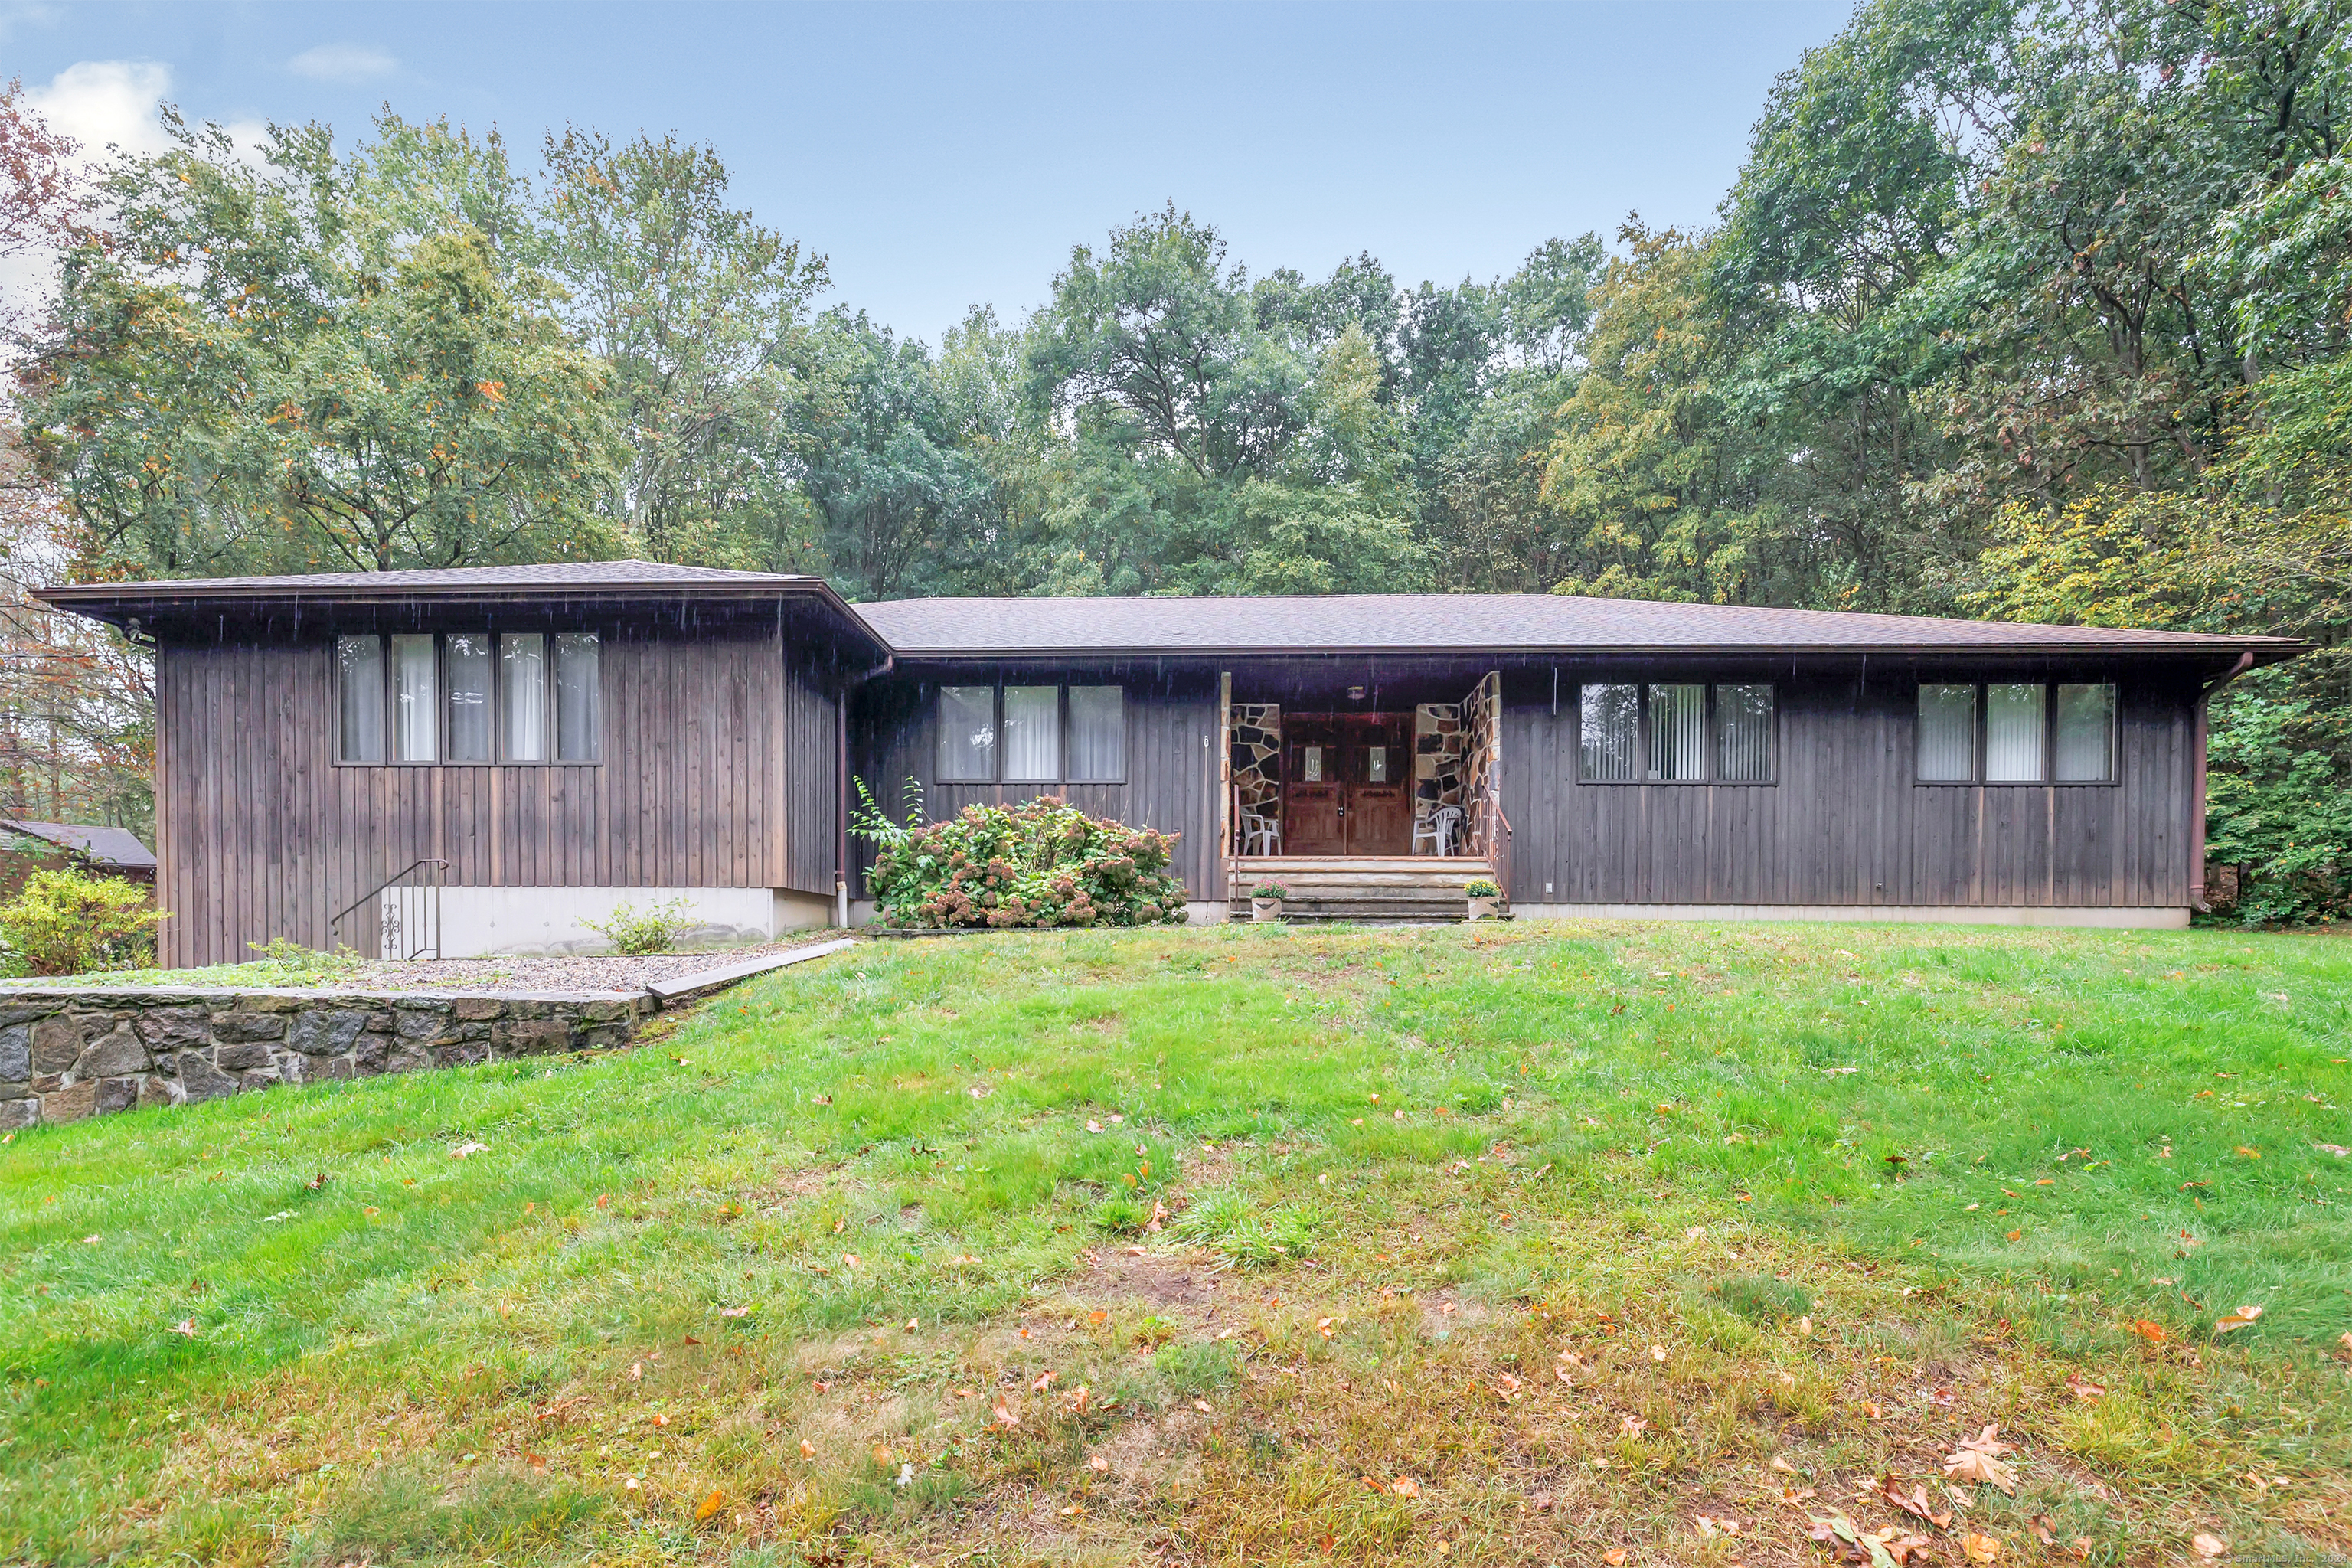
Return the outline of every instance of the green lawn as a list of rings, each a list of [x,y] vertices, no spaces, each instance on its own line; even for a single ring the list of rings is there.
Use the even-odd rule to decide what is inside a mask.
[[[306,1089],[16,1134],[0,1162],[0,1561],[1025,1563],[1828,1563],[1806,1531],[1833,1513],[1909,1563],[2180,1562],[2205,1531],[2240,1562],[2340,1563],[2352,1542],[2352,943],[2330,937],[1622,923],[1389,931],[1224,929],[878,942],[737,989],[633,1052]],[[1943,1457],[1997,1422],[2017,1487],[1945,1485]],[[1920,1499],[1940,1524],[1887,1503],[1887,1476]],[[2223,1336],[2215,1320],[2244,1305],[2260,1320]]]

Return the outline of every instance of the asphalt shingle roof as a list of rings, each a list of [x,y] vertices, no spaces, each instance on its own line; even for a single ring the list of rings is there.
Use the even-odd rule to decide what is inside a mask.
[[[2213,636],[2124,628],[2066,626],[1930,617],[1532,595],[1371,595],[1014,599],[929,598],[861,604],[857,612],[903,658],[992,655],[1370,652],[1613,652],[1698,650],[2209,653],[2249,649],[2283,659],[2304,646],[2295,639]]]
[[[130,869],[153,870],[158,867],[154,855],[129,830],[114,826],[50,823],[19,819],[0,819],[0,826],[83,854],[92,861]]]

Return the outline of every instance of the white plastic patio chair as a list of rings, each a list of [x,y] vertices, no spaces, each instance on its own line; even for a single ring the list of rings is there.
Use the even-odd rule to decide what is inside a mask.
[[[1431,845],[1431,854],[1444,858],[1452,854],[1464,813],[1459,806],[1448,805],[1437,807],[1415,828],[1409,849],[1410,853],[1419,854],[1421,845],[1425,841]]]

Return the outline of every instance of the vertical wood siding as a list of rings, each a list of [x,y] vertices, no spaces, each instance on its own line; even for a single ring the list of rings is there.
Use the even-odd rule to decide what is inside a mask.
[[[248,943],[282,935],[313,947],[328,945],[332,916],[419,858],[446,858],[449,885],[779,887],[829,893],[832,884],[832,705],[813,668],[788,681],[783,638],[775,627],[738,625],[716,628],[604,627],[604,759],[602,765],[347,767],[334,763],[331,640],[163,647],[158,658],[160,871],[163,961],[175,966],[239,961]]]
[[[902,786],[911,778],[921,785],[927,816],[935,820],[950,817],[971,804],[1005,804],[1056,794],[1088,814],[1180,836],[1172,868],[1194,900],[1222,897],[1222,863],[1217,852],[1218,760],[1213,747],[1219,721],[1215,671],[1145,663],[1023,669],[1006,678],[1019,682],[1120,685],[1126,692],[1127,782],[1114,784],[950,784],[936,778],[936,679],[927,672],[904,673],[874,683],[859,694],[852,768],[892,816],[903,816]],[[862,898],[871,856],[859,847],[853,891]],[[949,684],[995,679],[992,665],[983,672],[949,676]]]
[[[2152,680],[2120,681],[2117,782],[2111,785],[1921,785],[1915,784],[1916,688],[1906,680],[1864,684],[1852,678],[1778,683],[1778,783],[1772,786],[1599,785],[1578,784],[1576,689],[1564,681],[1558,717],[1534,687],[1512,690],[1505,721],[1506,807],[1514,826],[1513,896],[1521,902],[1931,906],[2185,907],[2191,900],[2189,868],[2193,778],[2192,686]]]

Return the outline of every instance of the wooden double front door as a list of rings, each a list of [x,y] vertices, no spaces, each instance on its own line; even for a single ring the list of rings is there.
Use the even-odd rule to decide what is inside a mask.
[[[1286,713],[1283,716],[1284,765],[1284,852],[1288,855],[1404,856],[1410,852],[1412,817],[1412,715],[1409,713],[1345,714]]]

